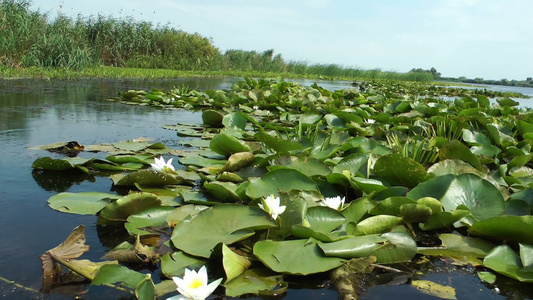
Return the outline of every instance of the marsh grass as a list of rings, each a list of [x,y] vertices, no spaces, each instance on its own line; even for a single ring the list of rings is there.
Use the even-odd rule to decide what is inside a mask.
[[[192,34],[166,26],[153,26],[150,22],[136,21],[130,17],[119,19],[103,15],[84,17],[80,15],[75,20],[60,14],[52,21],[48,21],[48,15],[30,11],[31,0],[0,0],[0,75],[4,77],[12,77],[13,73],[9,68],[16,68],[14,73],[16,77],[37,76],[56,78],[97,77],[116,77],[120,74],[133,74],[144,78],[147,74],[156,73],[149,78],[156,78],[187,75],[188,71],[193,71],[198,75],[229,75],[253,77],[267,77],[341,79],[355,80],[375,79],[422,81],[433,81],[431,74],[387,72],[378,69],[368,70],[349,68],[334,64],[310,64],[306,62],[285,62],[280,53],[275,55],[272,49],[261,52],[238,50],[231,50],[221,53],[210,40],[196,33]],[[124,67],[129,69],[120,71],[102,68],[101,66]],[[141,72],[137,68],[150,69],[158,71]],[[94,72],[103,71],[103,74]]]

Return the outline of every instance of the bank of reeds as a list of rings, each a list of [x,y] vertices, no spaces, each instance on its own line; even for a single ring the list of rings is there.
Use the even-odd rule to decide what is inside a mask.
[[[118,19],[111,16],[79,16],[75,20],[64,15],[60,15],[50,22],[46,14],[29,10],[31,0],[0,0],[0,73],[6,76],[8,68],[37,70],[60,69],[59,71],[46,71],[47,74],[61,74],[65,70],[80,71],[86,69],[97,70],[102,66],[109,66],[130,68],[161,69],[228,74],[274,73],[286,77],[295,76],[312,78],[363,79],[389,79],[423,81],[433,81],[432,76],[420,73],[410,73],[385,72],[378,69],[364,70],[333,65],[309,64],[305,62],[285,62],[280,53],[274,56],[274,49],[261,52],[237,50],[229,50],[222,54],[207,38],[196,33],[192,34],[166,26],[154,26],[150,23],[129,18]]]

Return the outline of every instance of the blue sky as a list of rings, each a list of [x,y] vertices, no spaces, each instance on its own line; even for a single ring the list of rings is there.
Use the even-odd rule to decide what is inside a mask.
[[[100,14],[117,18],[132,17],[136,20],[150,21],[154,25],[166,25],[192,33],[196,32],[210,39],[219,50],[237,49],[263,51],[272,48],[287,61],[304,61],[310,63],[331,63],[364,69],[378,68],[385,71],[406,72],[413,68],[436,68],[443,76],[494,79],[524,80],[528,77],[533,77],[533,2],[529,0],[295,0],[150,0],[33,0],[32,10],[48,13],[51,19],[59,12],[75,18],[80,13],[83,17]]]

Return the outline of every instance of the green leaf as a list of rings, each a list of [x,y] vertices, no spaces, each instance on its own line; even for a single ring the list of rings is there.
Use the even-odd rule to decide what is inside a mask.
[[[318,187],[309,177],[298,171],[291,169],[279,169],[267,173],[260,178],[256,178],[250,179],[250,183],[246,190],[246,194],[251,198],[259,198],[268,196],[272,194],[277,195],[281,192],[289,192],[292,190],[311,191],[313,190],[318,191]]]
[[[193,256],[187,254],[181,251],[175,251],[177,252],[168,253],[164,255],[161,259],[161,271],[165,276],[169,278],[177,276],[182,278],[184,273],[185,268],[192,269],[205,265],[208,261],[204,258],[200,258]]]
[[[445,233],[445,234],[438,235],[442,242],[442,246],[438,247],[419,247],[417,253],[424,255],[449,257],[458,262],[465,263],[469,263],[475,266],[482,265],[482,260],[495,246],[494,244],[485,240],[477,238],[463,236],[458,234],[453,234]]]
[[[115,185],[120,186],[133,186],[136,184],[147,187],[154,186],[177,185],[185,182],[185,181],[172,174],[165,172],[154,170],[148,169],[133,172],[125,176],[121,174],[115,174],[109,177],[113,180]]]
[[[420,204],[405,204],[400,207],[400,212],[399,210],[400,215],[404,222],[409,223],[421,223],[425,222],[429,219],[432,214],[432,209],[426,205]]]
[[[49,157],[43,157],[35,160],[32,165],[32,168],[36,169],[40,169],[54,171],[62,171],[71,170],[78,166],[83,165],[92,160],[92,159],[73,158],[67,159],[53,159]]]
[[[387,181],[392,185],[398,185],[411,188],[428,179],[431,177],[421,164],[408,157],[398,154],[389,154],[380,157],[375,163],[374,168],[374,172],[378,177]]]
[[[155,300],[156,298],[155,286],[151,278],[151,274],[146,274],[144,279],[136,286],[135,291],[135,296],[140,300]]]
[[[458,159],[469,163],[478,170],[481,171],[482,167],[481,163],[478,157],[470,151],[470,149],[459,141],[453,140],[454,141],[449,141],[442,145],[439,151],[439,159],[442,161],[448,159]]]
[[[228,157],[232,154],[240,152],[250,152],[250,147],[244,144],[236,138],[225,133],[219,133],[213,137],[210,143],[210,147],[214,152]]]
[[[185,252],[196,256],[208,258],[211,254],[211,250],[219,243],[230,245],[235,242],[240,241],[253,235],[256,230],[263,230],[276,227],[277,225],[268,214],[259,208],[233,204],[220,204],[204,210],[189,219],[186,219],[177,224],[172,233],[171,240],[175,247]]]
[[[277,153],[286,153],[290,151],[299,150],[303,149],[302,145],[296,142],[272,136],[265,132],[259,132],[255,134],[257,140],[265,144],[268,148],[272,149]]]
[[[269,268],[276,272],[297,275],[306,275],[324,272],[335,268],[341,265],[344,260],[336,257],[325,257],[314,239],[304,240],[299,240],[294,240],[278,241],[266,240],[260,241],[254,244],[253,251],[254,255]]]
[[[398,224],[403,219],[397,216],[385,215],[378,215],[376,216],[372,216],[363,220],[357,224],[356,228],[358,232],[362,233],[364,235],[369,235],[386,232]]]
[[[522,243],[533,244],[533,235],[531,234],[533,231],[533,216],[529,215],[525,216],[516,216],[504,215],[502,216],[498,216],[475,222],[469,230],[470,234],[496,240],[503,241],[507,243]]]
[[[155,207],[151,207],[139,213],[131,215],[127,218],[127,221],[124,225],[130,235],[133,236],[139,233],[147,234],[148,232],[142,230],[142,228],[148,227],[152,227],[167,226],[167,217],[174,209],[173,207],[165,206],[157,206]]]
[[[416,253],[416,243],[410,235],[403,233],[395,232],[391,232],[380,235],[371,235],[361,236],[345,239],[330,243],[321,243],[320,247],[327,256],[339,257],[347,259],[370,256],[377,256],[377,263],[394,263],[408,261],[412,259]]]
[[[236,192],[239,186],[237,184],[230,182],[226,182],[215,181],[209,182],[204,183],[204,187],[211,195],[214,198],[221,202],[238,202],[242,200]]]
[[[123,266],[110,264],[101,267],[91,283],[93,285],[102,285],[118,283],[122,283],[126,286],[130,288],[135,289],[138,284],[145,279],[145,275],[141,273],[131,270]]]
[[[533,268],[525,268],[517,254],[512,250],[510,246],[506,245],[502,245],[494,248],[485,258],[483,262],[484,266],[490,268],[496,272],[512,278],[522,282],[533,282]]]
[[[225,272],[225,277],[224,284],[230,282],[237,277],[246,271],[251,265],[250,260],[243,256],[239,255],[223,244],[221,243],[214,248],[214,251],[210,258],[222,264],[217,267]]]
[[[112,200],[120,198],[120,196],[114,194],[95,192],[84,192],[80,193],[60,193],[53,196],[48,199],[48,203],[51,208],[62,212],[75,214],[90,215],[94,215],[106,206]]]
[[[120,198],[104,207],[100,212],[97,224],[103,225],[118,222],[125,222],[129,216],[139,213],[149,208],[161,205],[161,200],[156,195],[148,193],[132,193],[128,195]]]
[[[482,178],[473,174],[461,174],[454,179],[450,184],[446,192],[440,200],[445,210],[450,212],[456,209],[460,205],[465,205],[470,211],[473,217],[477,220],[482,220],[500,215],[502,214],[505,209],[505,201],[501,193],[493,184]]]
[[[246,272],[228,283],[224,284],[226,296],[231,297],[236,297],[248,294],[257,294],[263,296],[277,296],[285,293],[289,284],[283,281],[283,276],[266,269],[248,269]]]
[[[202,111],[202,120],[204,125],[218,127],[222,126],[223,116],[220,112],[211,109],[207,109],[207,110]]]

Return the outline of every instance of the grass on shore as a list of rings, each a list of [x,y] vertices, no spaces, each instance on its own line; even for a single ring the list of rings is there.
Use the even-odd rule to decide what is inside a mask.
[[[168,79],[182,77],[209,77],[220,76],[241,77],[264,78],[299,78],[308,79],[362,81],[363,80],[397,80],[392,76],[387,76],[386,72],[374,73],[379,76],[332,76],[316,74],[306,74],[286,72],[273,72],[251,71],[232,70],[212,71],[161,69],[153,69],[135,68],[104,66],[90,67],[79,70],[60,68],[28,67],[24,68],[16,68],[0,66],[0,79],[13,79],[38,78],[46,80],[55,79],[65,79],[70,80],[74,79],[95,78],[109,78],[114,79],[125,78]]]

